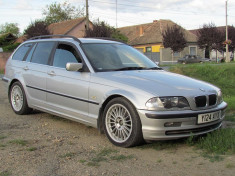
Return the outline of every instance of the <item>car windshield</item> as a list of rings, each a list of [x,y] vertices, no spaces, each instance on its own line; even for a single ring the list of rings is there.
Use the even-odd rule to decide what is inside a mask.
[[[110,44],[105,43],[100,44],[96,43],[89,43],[85,44],[82,44],[82,47],[91,64],[95,70],[95,71],[99,72],[106,71],[110,71],[131,70],[146,70],[151,69],[156,70],[161,68],[156,65],[156,64],[141,53],[135,49],[127,45],[123,44]]]

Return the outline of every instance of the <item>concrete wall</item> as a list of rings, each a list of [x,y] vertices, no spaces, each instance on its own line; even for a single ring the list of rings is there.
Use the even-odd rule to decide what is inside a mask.
[[[3,70],[5,66],[7,59],[10,57],[11,53],[12,52],[0,52],[0,70]]]

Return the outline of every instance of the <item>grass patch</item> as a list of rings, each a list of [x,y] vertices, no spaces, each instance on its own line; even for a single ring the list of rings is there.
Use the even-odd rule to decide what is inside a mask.
[[[235,167],[234,164],[228,163],[226,164],[226,168],[230,168],[228,169],[233,168]]]
[[[3,148],[7,146],[4,144],[0,144],[0,148]]]
[[[186,140],[186,144],[191,145],[189,146],[194,146],[198,149],[201,149],[202,151],[202,156],[209,159],[212,162],[224,160],[222,155],[231,154],[235,154],[235,129],[231,128],[225,128],[227,129],[223,129],[217,130],[211,133],[208,133],[206,136],[202,137],[190,137]]]
[[[0,140],[7,138],[7,136],[1,135],[0,136]]]
[[[23,146],[27,145],[28,143],[28,141],[20,139],[17,139],[9,141],[10,144],[17,144]]]
[[[35,147],[31,147],[26,149],[28,151],[34,151],[38,149]]]
[[[78,161],[83,164],[84,163],[87,161],[82,159]]]
[[[127,156],[120,154],[122,155],[113,156],[109,157],[113,160],[120,161],[122,161],[134,158],[134,156],[132,155],[127,155]]]
[[[198,140],[196,144],[198,148],[203,149],[205,152],[210,153],[223,154],[221,155],[228,154],[235,154],[235,129],[231,128],[226,128],[228,129],[222,129],[212,132],[214,133],[210,133],[205,137],[203,137]]]
[[[182,145],[182,140],[174,140],[170,141],[158,141],[153,143],[147,144],[141,146],[137,146],[137,148],[142,149],[149,149],[160,150],[171,149],[169,150],[176,149],[181,143]]]
[[[8,176],[12,175],[11,172],[7,171],[2,171],[4,172],[0,172],[0,176]]]
[[[4,74],[4,70],[2,69],[0,69],[0,74]]]
[[[226,114],[225,120],[233,122],[235,122],[235,114],[228,114],[227,116]]]
[[[102,162],[106,162],[105,161],[107,162],[111,160],[120,161],[124,161],[130,159],[131,159],[135,156],[131,155],[126,155],[128,156],[121,154],[116,154],[119,152],[116,150],[111,149],[107,148],[105,148],[99,151],[94,153],[94,156],[86,160],[79,160],[79,162],[87,165],[88,166],[92,166],[96,167],[100,166],[101,161]]]
[[[61,158],[71,158],[75,156],[76,154],[77,153],[69,152],[67,153],[66,153],[62,155],[58,156]]]

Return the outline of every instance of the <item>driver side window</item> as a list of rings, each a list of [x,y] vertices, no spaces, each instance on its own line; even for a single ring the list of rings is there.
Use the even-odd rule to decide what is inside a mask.
[[[77,52],[74,48],[74,47],[71,46],[66,44],[59,44],[56,49],[53,61],[53,66],[55,67],[66,68],[66,64],[70,62],[71,63],[80,63],[81,61],[81,59]]]

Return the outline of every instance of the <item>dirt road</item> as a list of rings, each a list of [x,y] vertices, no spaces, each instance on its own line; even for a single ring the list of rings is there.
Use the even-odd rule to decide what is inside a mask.
[[[225,156],[223,161],[216,162],[212,162],[208,159],[201,156],[201,151],[187,145],[182,141],[176,141],[168,145],[164,145],[161,147],[158,143],[151,145],[126,149],[113,146],[103,134],[99,134],[98,130],[84,125],[57,117],[49,114],[36,111],[29,115],[19,116],[12,111],[5,92],[2,81],[0,81],[0,176],[12,175],[23,176],[69,176],[104,175],[143,175],[147,176],[149,175],[166,176],[170,175],[177,176],[187,175],[196,176],[222,176],[232,176],[235,172],[235,156]]]

